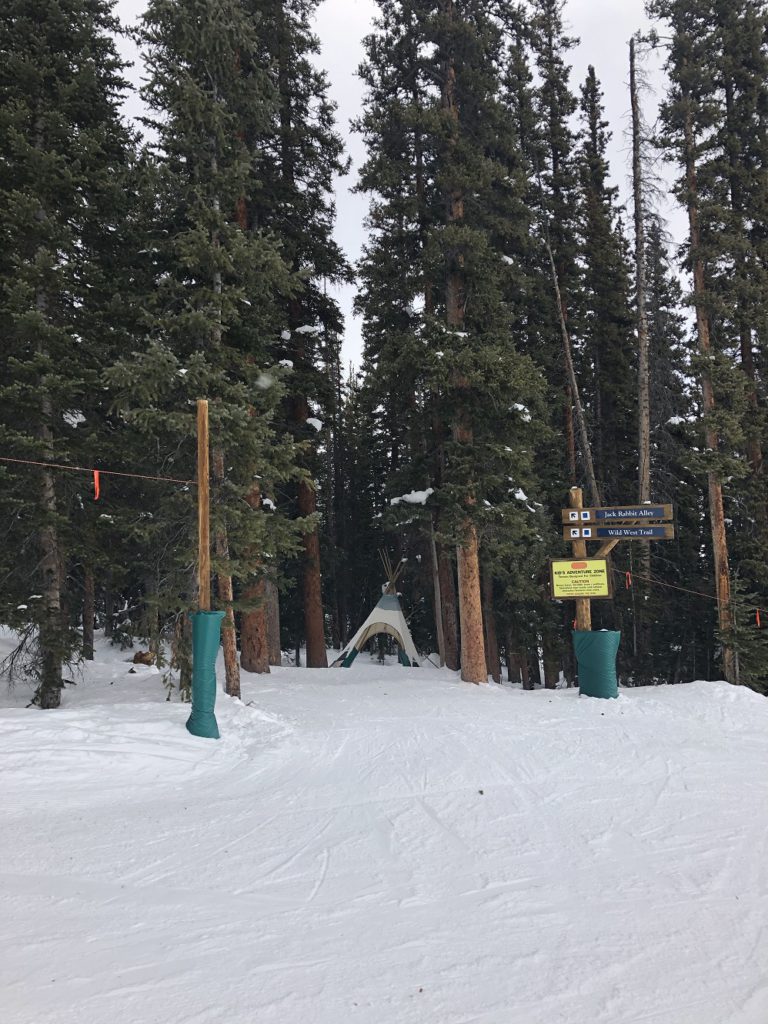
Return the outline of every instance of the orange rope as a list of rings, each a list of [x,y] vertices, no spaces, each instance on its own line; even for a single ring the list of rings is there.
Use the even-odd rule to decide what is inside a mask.
[[[196,485],[196,480],[184,480],[177,478],[124,472],[75,466],[7,457],[0,457],[0,462],[36,466],[45,468],[88,473],[92,475],[95,471],[101,474],[119,477],[152,481],[169,482],[185,485]]]
[[[664,582],[660,580],[633,572],[632,574],[633,578],[644,580],[652,584],[690,594],[720,603],[725,603],[715,596]],[[621,571],[617,569],[612,570],[619,575],[624,575]]]

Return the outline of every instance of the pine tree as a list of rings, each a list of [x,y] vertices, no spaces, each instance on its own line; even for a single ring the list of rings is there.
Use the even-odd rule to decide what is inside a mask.
[[[324,434],[312,424],[325,423],[336,399],[326,370],[338,362],[338,335],[342,325],[338,302],[328,294],[328,287],[350,278],[346,262],[333,237],[335,210],[333,194],[334,179],[346,170],[342,142],[335,128],[335,105],[329,100],[327,76],[314,65],[320,46],[310,27],[318,0],[271,0],[267,3],[251,1],[245,5],[257,21],[263,65],[267,68],[277,104],[273,120],[262,137],[255,132],[248,137],[252,145],[273,155],[264,163],[262,188],[247,204],[248,222],[271,232],[280,239],[281,251],[294,279],[294,287],[282,305],[281,341],[275,346],[275,357],[291,364],[285,408],[286,424],[302,448],[303,474],[296,488],[296,511],[304,522],[303,551],[300,568],[303,628],[306,640],[308,667],[327,667],[321,572],[321,558],[317,495],[314,481],[322,475],[321,459]]]
[[[728,495],[727,513],[734,523],[731,550],[740,580],[740,592],[751,592],[756,605],[768,601],[765,570],[768,565],[768,490],[764,467],[764,440],[768,431],[768,392],[765,381],[765,326],[768,309],[768,273],[766,269],[768,214],[768,54],[764,45],[768,34],[768,11],[763,3],[749,2],[737,7],[720,2],[713,4],[712,18],[720,53],[713,65],[713,80],[724,109],[702,175],[713,196],[713,224],[723,256],[712,273],[712,289],[718,309],[718,328],[731,359],[741,370],[741,423],[743,434],[742,450],[747,466],[737,493]],[[754,609],[745,613],[747,632],[755,629]],[[750,659],[739,656],[739,673]],[[740,596],[735,599],[735,614],[738,620]]]
[[[765,406],[758,361],[765,318],[764,232],[766,143],[765,38],[766,14],[762,3],[748,3],[737,9],[716,0],[702,1],[688,8],[672,2],[652,4],[651,11],[667,20],[673,33],[668,65],[673,84],[664,117],[666,145],[686,170],[680,191],[688,208],[691,231],[689,266],[693,273],[700,355],[696,367],[701,375],[715,569],[726,678],[737,681],[737,664],[728,639],[734,626],[729,553],[754,581],[763,579],[768,556],[764,527],[766,511],[760,436]],[[727,540],[726,517],[733,522],[733,537]],[[734,484],[724,493],[724,480]]]
[[[482,609],[479,546],[500,524],[513,537],[524,513],[513,496],[531,471],[534,447],[530,420],[540,411],[541,383],[533,365],[516,350],[512,309],[506,298],[517,260],[516,241],[525,231],[525,176],[517,142],[502,96],[498,72],[504,41],[500,26],[479,3],[383,3],[380,30],[368,42],[369,112],[362,123],[371,154],[362,176],[363,187],[374,195],[371,219],[375,232],[364,266],[366,289],[360,302],[365,312],[368,368],[379,400],[377,407],[395,496],[430,485],[429,505],[438,516],[418,516],[422,536],[435,533],[435,549],[456,546],[463,677],[479,683],[487,678]],[[445,592],[450,583],[439,569],[424,580],[424,592]],[[430,556],[430,542],[418,554]]]
[[[735,451],[741,444],[739,389],[716,307],[713,274],[726,249],[717,225],[721,215],[717,176],[708,175],[709,142],[720,121],[717,81],[714,69],[720,49],[715,39],[710,2],[703,0],[684,4],[679,0],[656,0],[648,6],[652,14],[667,20],[673,37],[666,66],[671,82],[668,98],[662,108],[663,146],[684,172],[677,191],[687,210],[689,225],[688,268],[692,274],[699,354],[696,364],[702,387],[702,427],[707,453],[709,505],[724,673],[728,680],[736,682],[736,666],[730,637],[733,627],[731,580],[723,487],[723,480],[744,475]]]
[[[676,517],[676,539],[674,544],[652,544],[648,565],[630,548],[620,564],[634,575],[631,591],[623,593],[619,608],[625,635],[646,628],[645,649],[637,642],[638,657],[627,658],[631,645],[624,645],[623,670],[628,683],[675,682],[703,676],[714,655],[713,635],[716,625],[716,604],[706,595],[712,557],[701,558],[707,548],[706,525],[706,473],[696,457],[700,398],[693,382],[690,341],[682,289],[670,259],[664,227],[658,216],[649,215],[645,227],[646,246],[644,255],[649,352],[650,432],[651,472],[656,500],[674,504]],[[651,584],[644,577],[660,581],[666,586]]]
[[[583,350],[583,392],[591,413],[595,459],[601,496],[608,505],[624,502],[629,489],[630,470],[636,458],[635,431],[635,386],[636,370],[632,340],[632,318],[629,301],[629,277],[626,258],[626,244],[621,234],[616,199],[618,190],[608,185],[609,169],[605,152],[610,138],[603,116],[602,93],[593,68],[591,66],[581,96],[583,131],[578,161],[581,187],[581,245],[583,256],[580,339]]]
[[[36,5],[33,15],[25,4],[9,0],[0,14],[0,228],[3,240],[0,318],[4,343],[0,352],[0,433],[3,451],[20,459],[80,465],[92,463],[108,413],[99,378],[102,366],[113,359],[123,337],[110,315],[118,306],[125,236],[121,222],[130,215],[130,173],[134,144],[118,113],[125,86],[113,38],[118,28],[107,0],[50,0]],[[46,709],[59,706],[63,681],[62,667],[79,643],[69,632],[67,611],[72,602],[68,569],[72,557],[92,559],[82,533],[95,530],[94,515],[83,508],[90,495],[90,482],[82,477],[22,466],[5,474],[3,493],[4,517],[7,523],[4,597],[11,604],[3,618],[13,624],[33,622],[39,646],[37,702]]]
[[[365,137],[368,157],[360,172],[358,189],[371,195],[369,222],[371,233],[360,267],[361,291],[357,301],[364,327],[364,387],[360,394],[371,423],[373,446],[370,454],[393,497],[435,485],[437,491],[444,461],[445,428],[441,421],[438,388],[430,386],[441,346],[430,347],[432,319],[438,297],[435,276],[427,264],[426,242],[439,202],[435,187],[432,101],[430,97],[432,43],[424,4],[382,3],[377,32],[366,40],[368,59],[361,71],[368,90],[364,113],[356,127]],[[434,543],[432,574],[442,580],[435,592],[434,613],[440,624],[433,635],[444,634],[444,651],[440,652],[451,669],[459,668],[458,627],[454,600],[455,582],[449,543]],[[440,534],[440,507],[436,503],[430,518],[430,534]],[[401,539],[405,535],[396,518],[390,525]]]
[[[196,396],[211,400],[214,566],[218,581],[218,599],[228,612],[223,635],[228,691],[237,695],[239,684],[233,613],[237,582],[262,577],[264,560],[294,543],[286,518],[248,504],[257,478],[276,485],[295,473],[295,444],[275,431],[274,423],[286,370],[274,365],[269,343],[281,334],[280,304],[293,286],[276,241],[262,230],[246,230],[241,214],[242,204],[260,189],[263,154],[249,145],[250,138],[265,136],[276,113],[277,99],[261,60],[261,46],[254,22],[237,0],[202,0],[192,8],[160,0],[149,5],[140,32],[149,76],[144,95],[153,115],[156,201],[150,238],[155,288],[147,303],[142,350],[110,375],[124,411],[158,461],[174,467],[174,475],[193,476],[193,407]],[[193,516],[188,492],[169,496],[156,525],[154,550],[168,559],[168,528],[188,542],[174,547],[173,566],[165,565],[166,605],[188,607],[194,588],[190,579]]]
[[[544,353],[550,387],[564,395],[564,432],[566,449],[562,479],[575,486],[580,478],[577,462],[577,444],[574,408],[576,401],[571,384],[564,375],[559,322],[560,316],[571,331],[578,322],[578,298],[581,286],[578,259],[579,253],[577,215],[578,172],[576,166],[576,142],[571,122],[579,104],[569,87],[570,69],[566,57],[578,41],[566,35],[563,23],[564,0],[533,0],[531,17],[532,43],[539,79],[537,98],[541,140],[538,146],[530,145],[530,151],[535,161],[534,171],[540,182],[537,209],[549,239],[560,293],[560,310],[554,312],[550,335],[553,345]],[[549,287],[549,308],[553,304]]]

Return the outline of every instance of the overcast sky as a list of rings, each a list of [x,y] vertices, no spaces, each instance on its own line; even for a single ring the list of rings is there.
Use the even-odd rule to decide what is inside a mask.
[[[645,0],[569,0],[566,12],[569,33],[580,38],[580,45],[572,54],[572,88],[576,91],[586,75],[589,64],[594,64],[605,94],[606,116],[613,132],[610,155],[614,180],[626,200],[629,172],[627,131],[629,106],[628,87],[628,41],[633,32],[650,25],[644,13]],[[323,0],[319,9],[316,29],[322,45],[321,63],[328,73],[331,84],[331,93],[339,108],[339,126],[346,139],[353,166],[350,176],[338,183],[337,196],[338,217],[337,237],[351,261],[357,258],[364,240],[365,197],[349,194],[363,153],[360,140],[349,133],[349,121],[358,114],[362,101],[362,84],[355,75],[363,58],[362,39],[371,29],[377,5],[371,0]],[[361,330],[350,314],[354,288],[347,288],[338,294],[346,315],[347,325],[343,356],[346,361],[359,362]],[[132,24],[144,8],[144,0],[118,0],[117,11],[123,23]],[[662,84],[661,74],[656,72],[651,75],[651,85],[656,87],[657,95],[646,98],[648,120],[652,120]],[[137,83],[140,77],[140,69],[136,68],[130,78]],[[126,45],[125,50],[132,60],[136,59],[135,51]],[[135,113],[136,108],[132,103],[128,109]]]

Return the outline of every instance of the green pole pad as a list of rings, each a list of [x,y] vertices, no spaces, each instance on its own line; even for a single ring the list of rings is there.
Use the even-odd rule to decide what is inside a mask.
[[[578,676],[581,695],[605,699],[618,698],[618,683],[616,669],[616,659],[622,633],[611,631],[573,631],[573,640],[578,666]]]
[[[220,735],[214,711],[217,691],[215,668],[220,643],[221,625],[226,612],[216,611],[214,612],[198,612],[191,615],[193,659],[192,666],[192,712],[186,724],[187,731],[198,737],[219,739]]]

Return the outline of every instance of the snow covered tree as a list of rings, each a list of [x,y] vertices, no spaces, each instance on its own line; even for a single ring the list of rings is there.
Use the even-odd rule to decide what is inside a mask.
[[[314,63],[320,47],[311,27],[318,0],[249,0],[244,5],[256,22],[261,56],[276,101],[273,116],[261,133],[256,127],[245,135],[252,148],[263,153],[261,188],[244,203],[248,224],[269,232],[279,239],[282,255],[292,276],[292,288],[280,305],[281,329],[273,351],[276,358],[291,365],[284,408],[286,426],[300,446],[303,474],[296,484],[295,510],[304,523],[303,550],[299,567],[302,620],[309,668],[327,666],[321,571],[320,534],[315,480],[322,475],[323,424],[329,418],[335,399],[333,381],[338,375],[338,334],[341,328],[340,309],[327,288],[349,278],[349,269],[333,235],[335,215],[334,180],[346,170],[342,142],[335,128],[335,107],[329,98],[327,77]]]
[[[108,0],[43,0],[31,12],[27,4],[9,0],[0,13],[0,229],[2,236],[0,304],[0,443],[4,454],[44,464],[37,469],[26,466],[3,470],[2,505],[7,528],[3,546],[3,621],[34,624],[39,645],[37,702],[46,709],[59,706],[63,682],[62,667],[78,643],[68,630],[68,562],[77,544],[83,550],[81,506],[92,494],[88,479],[46,468],[46,463],[90,464],[98,454],[97,419],[103,426],[107,411],[99,374],[125,341],[112,307],[119,308],[125,240],[124,220],[129,217],[134,142],[118,113],[125,87],[113,37],[118,27]]]
[[[364,73],[369,86],[368,112],[361,123],[370,150],[360,185],[373,195],[371,221],[374,232],[364,263],[365,290],[360,302],[366,317],[367,356],[386,443],[391,447],[390,475],[400,488],[419,492],[430,482],[430,506],[439,511],[439,518],[419,517],[424,529],[436,532],[436,545],[456,547],[463,678],[479,683],[487,677],[482,609],[479,544],[487,529],[501,521],[507,531],[526,513],[514,496],[531,472],[533,443],[530,420],[541,398],[541,382],[532,363],[518,352],[505,289],[511,270],[513,239],[519,235],[525,185],[516,137],[502,100],[499,70],[504,38],[500,23],[477,2],[382,3],[378,32],[367,41],[368,60]],[[437,564],[434,573],[442,583],[446,576]],[[395,433],[385,433],[386,421],[395,423]],[[387,271],[396,266],[397,282]]]
[[[609,169],[606,152],[610,136],[603,116],[602,93],[594,68],[590,67],[581,95],[582,135],[578,158],[581,193],[580,239],[583,265],[579,338],[582,348],[583,393],[591,414],[594,454],[601,496],[606,505],[626,501],[634,475],[632,471],[636,458],[636,362],[633,349],[633,321],[630,305],[626,244],[621,232],[616,201],[618,189],[608,184]]]
[[[537,209],[552,250],[560,296],[560,310],[553,313],[550,331],[551,344],[542,353],[550,387],[563,395],[565,453],[562,478],[574,486],[582,477],[578,465],[578,446],[574,410],[576,398],[564,372],[558,317],[559,313],[571,332],[578,321],[578,301],[580,290],[578,227],[578,173],[576,165],[576,143],[572,119],[578,108],[578,102],[569,86],[570,70],[568,54],[578,41],[566,34],[563,22],[564,0],[533,0],[531,16],[531,41],[538,77],[536,98],[539,126],[539,140],[531,135],[528,148],[540,186]],[[548,308],[552,307],[552,289],[550,284]]]
[[[737,364],[737,354],[751,356],[753,332],[749,323],[756,307],[744,290],[748,245],[743,216],[738,215],[744,182],[759,176],[760,160],[755,161],[745,142],[743,174],[739,173],[742,154],[732,146],[734,128],[739,119],[737,97],[752,94],[741,109],[742,116],[754,103],[754,83],[736,85],[734,63],[748,67],[747,52],[759,36],[759,23],[752,18],[731,18],[724,5],[711,0],[683,3],[679,0],[653,0],[648,10],[665,21],[672,36],[666,67],[672,84],[662,110],[663,146],[683,172],[677,192],[687,211],[690,225],[686,267],[692,274],[699,354],[694,364],[700,378],[702,391],[701,425],[706,447],[702,460],[708,475],[709,506],[724,673],[729,680],[737,682],[737,666],[731,639],[734,622],[724,480],[742,480],[750,471],[745,457],[747,410],[756,406],[746,398],[755,383]],[[750,17],[759,7],[747,4]]]
[[[150,237],[155,287],[147,302],[142,351],[112,371],[111,381],[122,397],[122,408],[160,461],[174,468],[174,475],[192,476],[194,400],[203,395],[211,401],[214,550],[219,602],[228,610],[223,633],[228,692],[240,692],[232,600],[237,582],[262,577],[264,561],[278,550],[292,549],[291,529],[285,517],[249,503],[257,479],[274,486],[295,474],[295,445],[275,430],[274,419],[282,394],[283,368],[274,365],[273,345],[282,328],[280,305],[293,290],[292,276],[276,241],[266,230],[243,223],[242,208],[260,188],[266,155],[250,141],[266,136],[277,113],[277,96],[263,62],[257,24],[238,0],[203,0],[191,6],[156,0],[147,7],[139,34],[150,76],[143,92],[152,113],[157,198]],[[165,571],[169,602],[189,600],[193,516],[187,494],[168,497],[178,508],[159,517],[157,542],[167,551],[162,535],[171,523],[187,522],[186,545],[176,545],[173,572]]]

